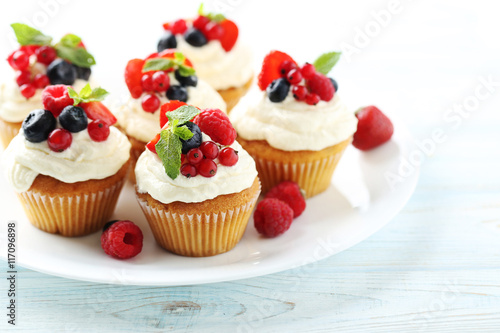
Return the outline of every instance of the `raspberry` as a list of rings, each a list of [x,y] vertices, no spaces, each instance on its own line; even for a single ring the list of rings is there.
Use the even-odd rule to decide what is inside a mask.
[[[265,90],[273,81],[281,77],[282,64],[287,61],[291,63],[288,70],[293,69],[290,67],[294,65],[297,67],[296,63],[290,56],[285,53],[278,51],[271,51],[264,59],[262,67],[258,77],[258,85],[261,90]],[[284,76],[287,72],[283,73]]]
[[[171,29],[172,34],[184,34],[184,33],[187,29],[187,25],[185,20],[181,19],[179,19],[172,23],[170,30]]]
[[[294,214],[294,219],[302,214],[306,207],[306,202],[299,186],[295,182],[289,181],[284,181],[271,189],[264,198],[274,198],[282,201],[289,205],[292,209]]]
[[[283,201],[273,198],[267,198],[258,203],[254,215],[254,224],[257,231],[261,234],[267,237],[275,237],[283,233],[289,229],[293,220],[293,210]]]
[[[229,119],[225,113],[218,109],[204,109],[199,115],[194,118],[193,122],[199,126],[200,130],[209,136],[214,141],[222,145],[231,145],[235,140],[237,134]]]
[[[43,105],[45,109],[51,111],[55,117],[59,116],[59,115],[65,107],[74,103],[73,99],[69,97],[67,86],[63,85],[55,85],[53,86],[49,86],[44,89],[42,93],[42,99]]]
[[[62,152],[70,147],[72,142],[72,137],[71,132],[65,129],[58,128],[51,132],[48,138],[47,142],[50,149],[55,152]]]
[[[361,150],[370,150],[388,141],[392,136],[394,130],[393,125],[389,118],[384,114],[375,106],[366,106],[355,113],[358,120],[357,130],[354,134],[352,144],[357,148]]]
[[[143,243],[143,235],[141,229],[131,221],[126,220],[122,221],[113,221],[106,224],[101,237],[101,246],[106,254],[118,259],[128,259],[134,257],[142,251]]]
[[[334,97],[335,89],[331,81],[324,75],[320,73],[315,73],[311,79],[307,80],[307,84],[311,92],[317,94],[320,98],[320,99],[325,101],[329,101]]]

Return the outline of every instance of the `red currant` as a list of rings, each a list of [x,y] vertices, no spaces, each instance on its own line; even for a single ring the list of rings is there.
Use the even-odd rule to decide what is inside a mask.
[[[193,22],[193,27],[203,32],[205,31],[205,28],[208,23],[210,23],[210,19],[208,17],[202,16],[198,16]]]
[[[287,74],[287,79],[290,84],[298,84],[302,81],[303,77],[299,69],[291,69]]]
[[[41,89],[42,89],[49,85],[50,83],[50,81],[47,75],[42,74],[38,74],[34,76],[33,82],[36,88]]]
[[[203,159],[197,167],[197,169],[198,173],[204,177],[205,177],[209,178],[214,176],[217,172],[217,166],[215,162],[211,160],[207,159]]]
[[[286,60],[282,62],[279,67],[280,74],[284,77],[285,77],[287,73],[288,73],[293,69],[297,69],[298,67],[294,62],[289,60]]]
[[[198,173],[195,166],[190,164],[183,164],[180,169],[181,174],[188,178],[195,177],[197,174]]]
[[[154,89],[152,75],[151,73],[147,73],[149,74],[144,74],[141,79],[141,85],[143,90],[146,91],[154,91]]]
[[[93,121],[88,124],[88,126],[87,130],[90,137],[93,141],[100,142],[104,141],[109,137],[110,131],[109,125],[108,125],[103,121],[98,119]]]
[[[307,88],[304,86],[293,86],[292,91],[293,95],[296,100],[301,101],[305,100],[306,97],[308,93]]]
[[[197,148],[192,148],[194,149],[189,150],[187,154],[187,161],[191,164],[195,165],[199,163],[203,160],[203,156],[204,156],[201,150]]]
[[[222,37],[224,33],[224,28],[223,30],[222,26],[215,22],[210,22],[205,26],[205,30],[204,33],[206,37],[209,41],[214,40],[220,40]]]
[[[142,106],[143,110],[147,112],[154,113],[160,106],[160,101],[159,99],[156,95],[152,94],[147,94],[149,95],[145,95],[142,99]]]
[[[320,100],[320,96],[314,93],[308,93],[305,99],[305,102],[310,105],[316,105]]]
[[[16,74],[16,81],[18,85],[19,86],[23,86],[21,85],[27,84],[31,82],[31,72],[27,71],[17,71]]]
[[[316,72],[314,65],[307,63],[301,68],[301,73],[304,79],[307,79],[305,80],[312,78]]]
[[[47,140],[48,145],[51,150],[55,152],[62,152],[70,147],[72,142],[72,137],[71,132],[65,129],[59,128],[54,130],[50,133],[50,134]]]
[[[170,80],[168,74],[162,71],[157,71],[159,72],[154,73],[152,77],[153,90],[158,92],[162,92],[167,91],[170,85]]]
[[[179,19],[172,24],[171,29],[172,34],[184,34],[184,33],[187,29],[187,25],[185,20],[181,19]]]
[[[8,61],[11,67],[16,70],[24,70],[28,69],[29,65],[29,56],[26,52],[19,50],[14,52],[8,57]]]
[[[34,96],[36,92],[36,88],[33,84],[29,83],[21,86],[20,89],[21,94],[27,99],[28,99]]]
[[[57,57],[57,53],[56,53],[55,49],[49,46],[42,46],[36,50],[35,53],[37,57],[37,61],[43,64],[48,65]]]
[[[203,142],[200,146],[200,149],[205,157],[208,159],[213,160],[218,157],[219,153],[219,149],[217,145],[214,142],[210,141],[205,141],[207,142]]]
[[[235,165],[238,161],[239,157],[238,158],[238,153],[233,148],[227,147],[220,151],[219,158],[220,163],[225,166],[231,166]]]

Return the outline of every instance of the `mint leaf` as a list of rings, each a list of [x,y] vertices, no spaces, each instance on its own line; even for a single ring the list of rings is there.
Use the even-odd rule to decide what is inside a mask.
[[[169,128],[160,132],[160,139],[155,146],[157,153],[163,164],[166,173],[171,179],[175,180],[180,173],[182,147],[182,143],[178,136],[174,134],[171,128]]]
[[[79,94],[71,87],[68,87],[68,93],[70,97],[74,100],[74,106],[75,106],[81,103],[85,103],[101,101],[109,94],[105,89],[99,87],[97,88],[91,89],[90,84],[87,83],[82,89]]]
[[[109,92],[104,89],[100,87],[98,87],[93,89],[89,97],[89,100],[92,101],[100,101],[104,100],[107,95],[109,95]]]
[[[190,139],[192,138],[194,134],[191,132],[187,126],[182,125],[182,126],[177,127],[174,131],[175,134],[179,136],[179,138],[180,138],[185,141]]]
[[[50,45],[52,40],[50,36],[45,35],[38,30],[31,27],[25,24],[18,23],[14,23],[10,25],[13,29],[17,39],[18,43],[23,46],[26,45]]]
[[[341,55],[341,52],[331,52],[323,54],[315,60],[313,64],[317,71],[325,75],[327,75],[339,60]]]
[[[198,9],[198,13],[200,16],[204,16],[204,5],[205,4],[201,3]]]
[[[94,57],[82,47],[70,47],[65,45],[61,43],[59,43],[54,46],[56,50],[59,57],[64,59],[71,63],[80,67],[89,68],[96,63]]]
[[[186,57],[180,52],[175,52],[174,55],[174,57],[177,62],[182,64],[185,61]]]
[[[145,63],[143,67],[142,72],[154,71],[163,70],[167,70],[175,66],[175,62],[173,59],[161,58],[155,58],[153,59],[148,59]]]
[[[81,101],[81,100],[78,94],[72,87],[68,86],[68,91],[69,97],[73,99],[74,101],[73,105],[75,106],[79,104]]]
[[[195,107],[187,105],[184,105],[173,111],[167,112],[166,115],[170,124],[170,122],[177,125],[178,126],[180,126],[184,124],[192,119],[201,112],[200,110]],[[174,123],[175,120],[178,120],[178,123]]]
[[[63,36],[60,41],[59,43],[65,46],[72,48],[76,48],[81,42],[81,38],[73,34],[68,34],[64,36]]]
[[[200,16],[204,16],[217,23],[219,23],[225,20],[226,20],[226,18],[223,14],[219,13],[205,13],[204,10],[204,5],[205,4],[201,3],[199,9],[198,8],[198,13]]]
[[[83,99],[88,99],[90,96],[92,92],[92,88],[91,88],[89,83],[87,83],[81,90],[79,94],[80,98]]]
[[[195,69],[191,67],[183,65],[179,65],[179,73],[180,75],[185,77],[194,75],[195,73]]]

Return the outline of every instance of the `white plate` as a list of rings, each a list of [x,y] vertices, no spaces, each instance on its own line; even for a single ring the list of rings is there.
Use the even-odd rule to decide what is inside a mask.
[[[414,150],[411,138],[399,122],[395,127],[397,131],[390,142],[368,153],[361,153],[351,146],[347,150],[335,174],[332,185],[326,192],[307,201],[307,207],[304,213],[294,221],[290,229],[282,236],[272,239],[261,238],[256,231],[251,220],[242,241],[230,252],[213,257],[203,258],[189,258],[171,254],[158,247],[136,201],[132,186],[128,184],[124,187],[114,217],[120,219],[130,219],[140,226],[144,234],[144,248],[136,258],[123,261],[113,259],[104,254],[100,246],[100,233],[80,238],[67,238],[42,232],[29,224],[15,195],[9,188],[4,176],[0,177],[0,200],[2,208],[2,224],[0,232],[2,243],[6,241],[6,222],[14,219],[17,223],[17,264],[44,273],[68,278],[94,282],[139,285],[156,285],[167,286],[209,283],[254,277],[286,270],[322,259],[351,247],[370,236],[390,221],[403,207],[413,192],[418,178],[418,167],[408,170],[400,179],[393,190],[386,179],[387,172],[397,176],[400,160],[407,160]],[[5,247],[1,246],[0,255],[5,259]]]

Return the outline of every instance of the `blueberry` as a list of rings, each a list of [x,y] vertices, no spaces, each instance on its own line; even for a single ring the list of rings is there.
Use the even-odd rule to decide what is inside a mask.
[[[290,83],[284,78],[280,78],[275,80],[267,87],[267,90],[268,96],[271,102],[277,103],[282,101],[287,97],[290,87]]]
[[[193,133],[193,137],[186,141],[181,139],[182,145],[182,154],[187,154],[189,150],[194,149],[192,148],[197,148],[201,145],[202,141],[202,134],[200,128],[195,123],[191,122],[187,122],[186,124],[181,126],[185,126]]]
[[[41,142],[46,140],[51,132],[55,129],[56,125],[56,119],[50,111],[41,109],[38,109],[31,112],[24,120],[22,124],[23,133],[27,141],[35,143]]]
[[[329,78],[332,83],[333,87],[334,85],[335,91],[336,93],[338,90],[338,84],[333,78]]]
[[[50,81],[51,85],[63,84],[68,85],[72,85],[75,81],[77,76],[77,72],[74,66],[64,60],[59,58],[53,61],[47,68],[47,75]]]
[[[191,28],[185,32],[184,37],[187,43],[191,45],[196,47],[200,47],[207,44],[207,39],[203,34],[202,32],[194,28]]]
[[[179,71],[180,70],[176,70],[175,73],[175,77],[178,82],[183,86],[185,87],[187,86],[191,86],[196,87],[198,82],[198,80],[197,76],[193,75],[189,76],[182,76]]]
[[[71,105],[64,108],[59,116],[59,121],[62,127],[67,130],[74,133],[79,132],[87,128],[88,122],[87,116],[83,108],[76,106],[71,106]]]
[[[169,32],[166,32],[163,36],[159,41],[157,47],[158,52],[161,52],[166,49],[170,49],[178,47],[177,46],[176,36]]]
[[[74,65],[73,65],[76,70],[77,75],[76,77],[83,80],[88,81],[90,77],[91,73],[91,69]]]
[[[170,100],[177,100],[179,101],[186,102],[188,98],[187,89],[184,87],[177,85],[171,85],[167,91],[166,93],[166,97]]]

